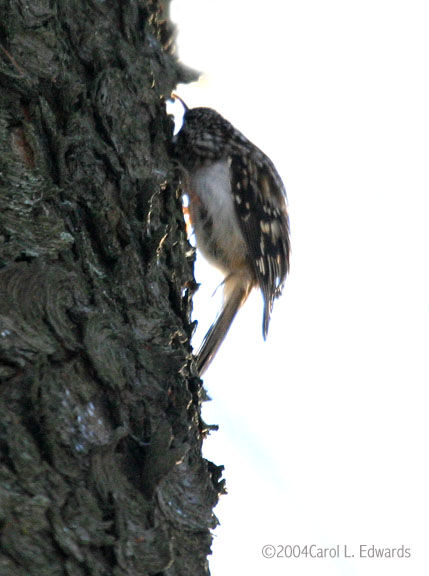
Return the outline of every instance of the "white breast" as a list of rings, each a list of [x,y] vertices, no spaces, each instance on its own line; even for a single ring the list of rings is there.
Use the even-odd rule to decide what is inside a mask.
[[[247,256],[246,247],[237,218],[231,192],[230,173],[230,162],[226,159],[216,163],[198,168],[189,175],[190,183],[190,209],[191,217],[197,239],[197,244],[204,256],[228,274],[232,268],[231,264],[243,261]],[[205,211],[208,217],[204,220],[200,217]],[[211,229],[209,235],[208,228],[208,223]]]

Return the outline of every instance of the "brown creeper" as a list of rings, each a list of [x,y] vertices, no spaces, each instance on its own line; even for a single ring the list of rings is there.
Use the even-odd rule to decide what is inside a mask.
[[[274,299],[280,295],[289,267],[290,242],[288,217],[283,183],[270,159],[217,112],[208,108],[188,108],[182,101],[185,111],[182,128],[175,139],[174,149],[176,157],[185,170],[184,189],[189,198],[189,211],[196,238],[197,247],[205,257],[225,274],[224,287],[224,303],[221,311],[206,335],[197,356],[197,364],[200,375],[205,371],[221,344],[238,310],[243,305],[253,287],[260,287],[264,299],[263,338],[267,335],[270,317]]]

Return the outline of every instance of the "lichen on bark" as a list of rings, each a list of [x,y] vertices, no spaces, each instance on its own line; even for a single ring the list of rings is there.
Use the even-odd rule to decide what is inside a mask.
[[[219,468],[202,458],[201,385],[191,361],[191,300],[195,285],[191,252],[186,237],[176,174],[168,152],[173,123],[166,113],[165,101],[178,82],[189,81],[193,76],[174,57],[174,30],[168,20],[168,3],[155,0],[92,1],[82,0],[0,0],[0,574],[5,576],[52,575],[207,575],[207,557],[216,520],[212,510],[223,487]]]

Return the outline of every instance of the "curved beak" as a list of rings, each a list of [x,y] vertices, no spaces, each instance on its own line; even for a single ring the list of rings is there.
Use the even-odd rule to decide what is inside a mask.
[[[186,113],[189,109],[189,108],[180,96],[173,92],[171,95],[171,97],[173,100],[177,100],[180,101],[184,108],[185,112]]]

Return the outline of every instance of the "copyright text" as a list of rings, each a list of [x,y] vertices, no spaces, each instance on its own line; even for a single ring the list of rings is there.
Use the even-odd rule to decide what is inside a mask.
[[[329,547],[324,547],[316,544],[304,545],[292,544],[280,545],[265,544],[262,548],[262,556],[269,559],[274,558],[296,559],[300,558],[321,559],[331,558],[332,559],[338,558],[387,559],[405,559],[411,557],[411,548],[404,545],[390,547],[376,546],[372,544],[361,544],[357,546],[350,546],[346,544],[339,544]]]

